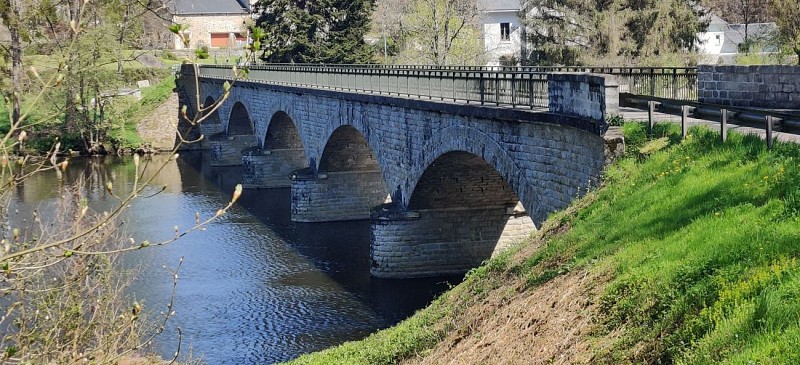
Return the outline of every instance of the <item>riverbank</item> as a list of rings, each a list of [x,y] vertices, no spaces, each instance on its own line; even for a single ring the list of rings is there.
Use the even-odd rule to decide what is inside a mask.
[[[642,124],[625,124],[628,154],[607,169],[604,186],[573,203],[571,207],[550,217],[536,236],[470,272],[465,281],[404,322],[362,340],[298,358],[292,364],[491,363],[571,364],[667,363],[740,364],[754,363],[787,364],[800,363],[800,271],[797,260],[800,249],[800,146],[780,142],[769,152],[760,138],[731,133],[727,144],[720,144],[718,135],[703,128],[692,128],[688,139],[681,143],[677,126],[661,125],[649,139]]]

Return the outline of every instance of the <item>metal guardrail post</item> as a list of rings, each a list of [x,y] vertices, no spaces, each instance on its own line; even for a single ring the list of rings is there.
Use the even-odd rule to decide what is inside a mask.
[[[689,107],[686,105],[682,105],[681,108],[681,139],[685,139],[687,137],[688,125],[688,111]]]
[[[727,128],[728,114],[728,110],[726,109],[722,109],[720,110],[721,116],[721,128],[720,132],[721,136],[721,143],[725,143],[727,139]]]
[[[773,117],[769,115],[765,117],[766,121],[766,139],[767,149],[771,150],[773,147]]]
[[[654,116],[655,102],[653,101],[648,101],[648,130],[651,134],[652,133],[654,126]]]

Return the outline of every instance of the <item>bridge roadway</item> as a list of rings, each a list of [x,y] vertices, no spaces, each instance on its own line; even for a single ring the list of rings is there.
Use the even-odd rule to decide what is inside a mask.
[[[207,118],[197,129],[183,121],[178,130],[188,137],[205,136],[199,147],[210,149],[211,165],[242,165],[244,184],[250,188],[291,188],[292,220],[306,222],[371,219],[371,274],[378,277],[399,278],[463,273],[514,242],[527,237],[551,212],[562,209],[599,179],[604,165],[605,116],[618,110],[618,88],[612,77],[586,74],[556,74],[507,79],[469,78],[453,79],[453,85],[464,83],[464,89],[450,93],[441,83],[436,87],[457,98],[433,97],[428,91],[434,89],[428,79],[426,95],[375,93],[315,85],[276,85],[266,76],[235,81],[226,93],[228,77],[215,68],[195,70],[192,66],[184,66],[177,81],[177,92],[190,117],[206,114]],[[227,93],[227,99],[214,110],[207,109]],[[532,104],[548,100],[547,110]],[[406,92],[413,81],[405,80]]]

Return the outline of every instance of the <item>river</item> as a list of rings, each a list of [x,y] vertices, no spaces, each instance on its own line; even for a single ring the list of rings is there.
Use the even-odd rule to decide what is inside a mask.
[[[181,358],[190,353],[210,364],[259,364],[279,362],[350,340],[360,339],[379,329],[391,326],[425,305],[459,278],[383,280],[369,277],[369,222],[295,223],[290,220],[290,193],[288,189],[245,190],[236,206],[203,231],[194,232],[170,245],[137,251],[124,257],[126,266],[139,268],[140,274],[127,292],[131,299],[141,300],[153,317],[169,303],[172,284],[171,271],[184,258],[175,295],[175,313],[164,333],[156,338],[153,349],[168,359],[178,347],[177,327],[182,330]],[[164,190],[152,197],[135,200],[124,217],[127,232],[139,242],[145,239],[155,242],[173,237],[176,224],[181,230],[194,224],[196,211],[206,218],[226,204],[241,175],[237,167],[208,167],[200,153],[184,153],[175,161],[169,161],[145,196]],[[116,201],[103,190],[106,181],[113,181],[116,191],[130,191],[135,171],[131,157],[72,158],[65,181],[69,183],[81,176],[89,176],[88,196],[92,207],[99,211],[109,209]],[[19,189],[14,204],[25,209],[54,203],[61,182],[50,172],[33,176]],[[167,155],[153,156],[149,168],[167,160]]]

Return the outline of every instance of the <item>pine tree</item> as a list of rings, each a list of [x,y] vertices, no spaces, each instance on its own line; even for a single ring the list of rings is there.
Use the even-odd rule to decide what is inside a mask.
[[[367,63],[372,61],[372,50],[364,41],[363,36],[369,29],[369,21],[373,4],[373,0],[261,0],[256,3],[255,11],[260,13],[255,25],[264,30],[265,35],[261,43],[262,59],[268,62],[291,63]]]
[[[525,27],[527,54],[522,55],[523,63],[545,65],[616,64],[621,61],[628,63],[650,63],[655,59],[674,54],[690,54],[696,47],[696,34],[707,28],[707,23],[703,21],[701,8],[693,0],[523,0],[520,16]]]

